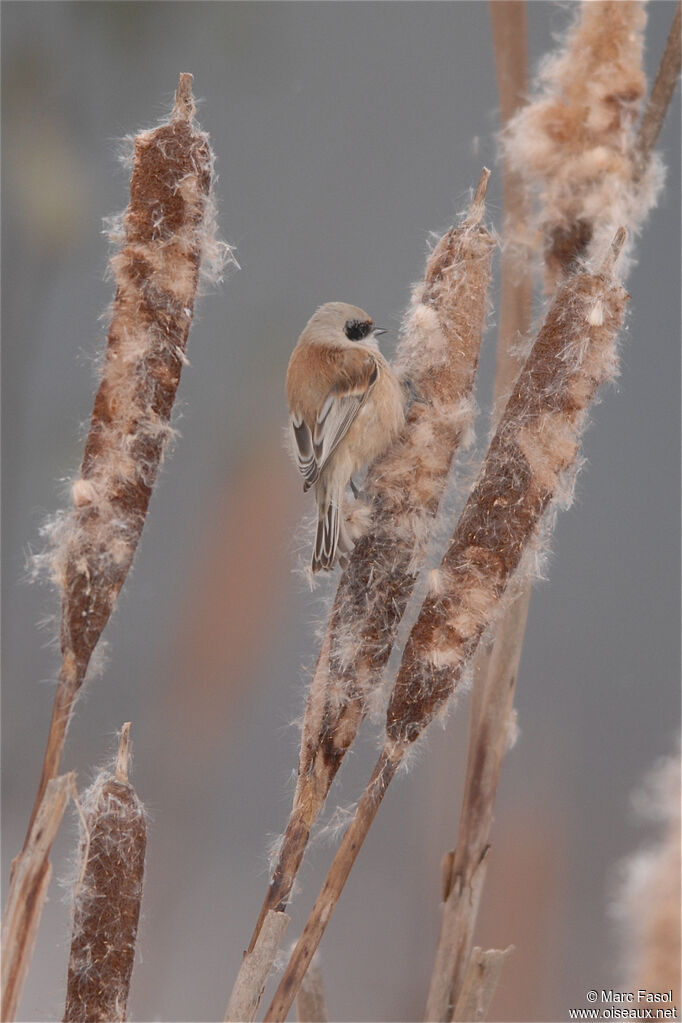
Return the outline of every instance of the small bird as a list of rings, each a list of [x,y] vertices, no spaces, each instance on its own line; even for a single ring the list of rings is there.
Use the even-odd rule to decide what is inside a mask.
[[[314,486],[318,513],[317,527],[311,571],[332,570],[338,553],[346,554],[354,547],[347,530],[343,510],[344,494],[349,481],[357,497],[352,477],[360,468],[370,463],[387,449],[404,425],[406,392],[395,374],[378,349],[377,336],[386,332],[375,327],[372,318],[360,308],[339,302],[321,305],[309,320],[299,338],[288,365],[286,384],[295,459],[304,480],[304,492]]]

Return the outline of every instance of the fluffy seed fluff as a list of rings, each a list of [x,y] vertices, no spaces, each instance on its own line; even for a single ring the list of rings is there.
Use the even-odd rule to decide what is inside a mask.
[[[546,284],[549,293],[580,257],[600,263],[616,230],[623,225],[629,232],[629,245],[654,203],[663,184],[663,165],[656,155],[643,170],[639,165],[635,146],[637,123],[642,111],[646,88],[643,64],[645,5],[637,0],[595,0],[575,5],[574,19],[557,51],[546,59],[538,74],[539,86],[531,100],[510,122],[503,137],[504,156],[526,184],[535,200],[535,216],[526,239],[516,239],[545,249]],[[626,276],[629,254],[625,252],[621,262],[621,276]]]
[[[678,1004],[682,992],[680,966],[680,875],[681,861],[680,838],[680,757],[675,755],[663,759],[652,772],[637,796],[635,806],[639,817],[648,824],[652,838],[646,847],[641,849],[622,864],[613,914],[618,923],[618,931],[625,957],[623,983],[638,988],[661,992],[673,989],[673,1003]]]

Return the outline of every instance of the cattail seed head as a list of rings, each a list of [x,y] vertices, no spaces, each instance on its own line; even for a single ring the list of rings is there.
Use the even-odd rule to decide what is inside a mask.
[[[546,286],[550,293],[581,257],[599,262],[617,226],[624,225],[630,230],[630,242],[656,200],[663,181],[662,163],[656,156],[642,169],[636,149],[637,122],[642,112],[646,89],[643,59],[646,10],[641,0],[593,0],[575,5],[575,18],[558,50],[541,66],[538,91],[508,124],[503,141],[505,157],[535,198],[535,216],[531,228],[544,246]],[[627,257],[621,261],[621,275],[627,270]]]
[[[81,799],[82,829],[80,849],[81,871],[75,886],[73,928],[64,1023],[106,1023],[125,1020],[129,986],[133,967],[142,893],[146,842],[146,825],[144,809],[127,777],[127,749],[129,724],[122,731],[119,759],[114,771],[102,770]]]
[[[120,222],[120,247],[109,263],[116,287],[100,384],[96,395],[79,477],[72,485],[72,511],[59,517],[50,531],[49,569],[62,594],[61,644],[66,674],[76,688],[82,683],[90,659],[132,563],[163,454],[172,433],[170,417],[180,377],[203,257],[215,263],[225,259],[226,247],[215,239],[211,190],[213,159],[208,138],[195,124],[190,75],[181,75],[174,109],[168,122],[138,135],[134,141],[129,204]]]
[[[612,376],[616,365],[615,339],[624,315],[627,294],[612,276],[612,257],[599,274],[577,273],[560,290],[513,389],[473,489],[442,562],[441,577],[448,585],[430,589],[408,641],[387,711],[387,738],[390,743],[403,744],[413,742],[454,691],[481,637],[498,616],[503,596],[546,512],[560,492],[563,477],[575,464],[586,410],[599,385]],[[621,249],[625,234],[618,233],[613,252]]]

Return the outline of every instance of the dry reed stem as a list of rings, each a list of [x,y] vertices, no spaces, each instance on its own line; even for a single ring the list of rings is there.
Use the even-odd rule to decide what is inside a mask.
[[[385,746],[342,841],[265,1019],[284,1020],[384,795],[408,749],[455,692],[485,630],[492,627],[502,607],[508,585],[536,537],[537,530],[552,501],[564,499],[565,478],[576,465],[579,439],[587,409],[599,385],[614,374],[617,364],[615,340],[625,312],[626,293],[614,278],[614,266],[625,240],[625,231],[619,230],[600,272],[575,274],[560,289],[508,401],[476,483],[463,512],[441,566],[439,585],[426,599],[408,640],[387,710]]]
[[[530,329],[532,290],[529,251],[514,242],[520,235],[529,215],[527,195],[520,172],[503,155],[503,202],[505,222],[502,255],[500,308],[494,399],[495,405],[507,394],[522,365],[522,358],[514,352],[514,345],[524,337]],[[528,86],[527,69],[526,0],[492,0],[489,4],[497,74],[501,128],[504,129],[525,101]]]
[[[324,991],[322,974],[320,964],[314,958],[302,980],[297,999],[297,1014],[299,1023],[326,1023],[329,1019]]]
[[[475,947],[472,952],[459,999],[452,1017],[453,1023],[469,1023],[486,1019],[495,993],[504,964],[514,950],[514,946],[509,946],[504,950],[490,950],[484,951],[479,947]]]
[[[353,820],[344,835],[331,867],[271,1004],[264,1018],[265,1023],[285,1020],[307,969],[318,946],[332,912],[385,793],[400,763],[403,751],[398,749],[394,757],[391,751],[383,750],[370,780],[358,804]]]
[[[358,540],[340,580],[318,662],[310,686],[303,723],[297,787],[292,810],[269,889],[249,945],[252,949],[267,911],[285,908],[313,825],[324,804],[333,779],[366,714],[371,694],[378,686],[406,606],[417,578],[455,452],[471,428],[474,412],[472,394],[486,309],[493,239],[481,224],[489,172],[484,169],[468,214],[460,226],[445,233],[428,258],[424,280],[415,287],[396,358],[395,370],[409,378],[419,395],[409,411],[407,427],[390,451],[372,465],[363,489],[372,504],[372,523]]]
[[[112,612],[136,551],[163,453],[171,434],[170,417],[179,381],[197,291],[202,254],[218,264],[223,251],[212,235],[210,190],[213,158],[207,137],[195,124],[190,74],[181,74],[170,121],[135,138],[129,205],[122,219],[121,246],[110,262],[116,288],[101,381],[95,400],[79,478],[72,485],[73,508],[54,523],[50,531],[51,549],[45,557],[62,597],[60,641],[62,662],[40,782],[31,821],[48,782],[58,771],[70,717],[94,649]]]
[[[478,897],[483,889],[487,859],[483,854],[487,844],[501,762],[506,751],[513,707],[515,681],[520,661],[532,585],[528,580],[498,623],[492,647],[480,645],[474,662],[468,738],[467,769],[456,852],[451,855],[444,884],[442,918],[427,1002],[426,1019],[447,1020],[464,970],[471,970],[470,956],[479,898],[470,898],[471,885],[459,889],[452,874],[455,859],[457,874],[471,878],[476,871]],[[506,241],[502,251],[501,294],[494,400],[496,408],[510,390],[521,364],[513,348],[530,330],[532,289],[528,251],[512,241],[520,235],[529,213],[527,195],[520,175],[505,157],[503,161],[503,187]],[[500,102],[501,129],[505,127],[525,101],[527,90],[526,2],[491,0],[490,11]],[[482,796],[488,798],[487,827],[482,818]],[[448,927],[450,913],[454,918]]]
[[[245,954],[230,998],[225,1017],[226,1023],[243,1023],[254,1020],[267,979],[289,923],[290,919],[285,913],[268,911],[254,948]]]
[[[487,666],[488,672],[476,679],[470,717],[466,776],[458,829],[457,846],[449,861],[444,883],[441,925],[424,1020],[433,1021],[448,1021],[453,1006],[458,1005],[463,993],[464,979],[470,967],[470,956],[475,926],[487,869],[490,830],[502,761],[508,748],[516,677],[520,660],[523,631],[527,610],[528,585],[522,597],[515,600],[502,620]]]
[[[74,910],[64,1018],[64,1023],[120,1023],[127,1018],[126,1010],[133,965],[143,886],[146,843],[146,822],[144,808],[128,779],[130,722],[121,729],[117,760],[113,768],[100,771],[92,785],[81,797],[82,829],[80,847],[81,868],[74,889]]]
[[[678,2],[657,75],[638,132],[635,147],[636,175],[638,180],[643,176],[647,168],[671,99],[679,78],[682,62],[682,2]]]
[[[2,924],[2,1021],[9,1023],[14,1019],[31,959],[52,870],[49,860],[51,847],[60,825],[69,796],[75,785],[75,775],[71,773],[51,780],[48,784],[32,825],[24,851],[13,872]]]

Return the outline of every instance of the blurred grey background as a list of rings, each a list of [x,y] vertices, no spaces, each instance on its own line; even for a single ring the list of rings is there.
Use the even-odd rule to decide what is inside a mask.
[[[412,281],[420,276],[430,232],[445,229],[464,205],[484,163],[493,168],[488,215],[501,230],[501,180],[495,155],[498,97],[486,3],[4,3],[2,4],[3,307],[3,883],[21,842],[39,773],[58,664],[54,624],[38,625],[57,610],[53,594],[26,583],[27,555],[40,546],[40,523],[65,502],[66,481],[77,469],[95,384],[93,363],[107,332],[101,317],[112,296],[102,218],[125,207],[128,177],[117,162],[118,140],[168,113],[179,71],[193,71],[200,118],[217,152],[221,234],[235,246],[241,269],[199,303],[179,398],[179,439],[157,487],[136,563],[108,632],[109,663],[78,704],[63,763],[85,785],[112,749],[117,728],[132,719],[137,789],[150,810],[146,893],[129,1013],[137,1020],[219,1020],[266,887],[268,845],[286,824],[297,752],[297,729],[322,601],[292,571],[310,544],[298,527],[307,507],[280,440],[286,417],[283,380],[291,346],[314,307],[336,298],[360,305],[391,330],[390,353]],[[478,944],[518,949],[504,973],[492,1014],[496,1019],[563,1020],[571,1007],[584,1007],[586,989],[615,986],[620,977],[619,936],[608,909],[618,861],[646,838],[631,814],[631,793],[656,758],[674,749],[679,728],[679,91],[660,140],[669,169],[667,188],[643,235],[628,287],[632,297],[621,377],[594,411],[574,507],[559,518],[548,580],[535,588],[518,690],[520,738],[504,766]],[[436,725],[418,762],[386,799],[322,945],[322,963],[332,1019],[421,1019],[438,927],[441,855],[454,844],[466,740],[466,700],[443,731]],[[24,1020],[61,1019],[69,940],[69,911],[53,881],[19,1017]],[[329,809],[355,801],[375,758],[375,729],[367,726],[330,799]],[[529,42],[533,68],[570,17],[572,4],[529,4]],[[328,842],[311,848],[289,935],[296,936],[332,855]],[[478,437],[486,438],[494,362],[494,314],[485,341],[478,393]],[[654,1],[649,8],[647,67],[655,71],[673,15],[673,4]],[[77,831],[72,812],[54,851],[55,876],[68,877]]]

